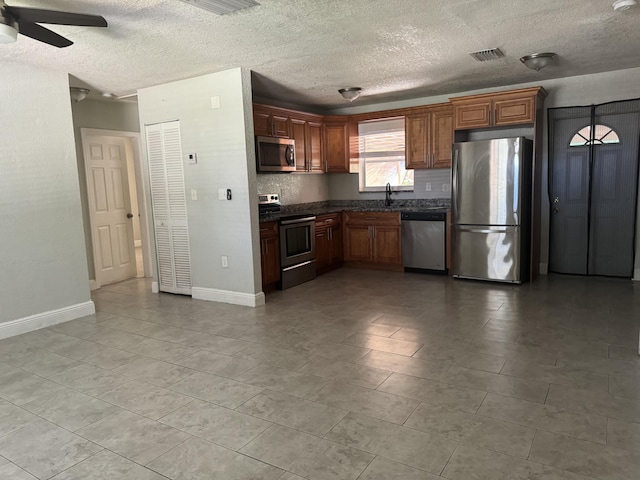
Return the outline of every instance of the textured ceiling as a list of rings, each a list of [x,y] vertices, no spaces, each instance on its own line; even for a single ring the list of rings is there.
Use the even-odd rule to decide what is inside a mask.
[[[140,88],[243,66],[254,71],[254,95],[318,109],[328,109],[345,106],[337,88],[360,85],[365,91],[357,103],[361,104],[440,94],[640,66],[640,5],[625,13],[613,12],[611,0],[258,0],[261,5],[225,16],[215,15],[178,0],[6,0],[11,5],[101,14],[110,22],[107,29],[60,26],[49,27],[76,42],[72,47],[57,49],[20,35],[16,44],[0,45],[0,62],[26,63],[71,73],[75,85],[88,85],[95,92],[107,91],[123,96]],[[526,54],[551,51],[559,54],[555,64],[537,73],[524,67],[518,59]],[[507,54],[503,59],[478,64],[468,53],[497,46]]]

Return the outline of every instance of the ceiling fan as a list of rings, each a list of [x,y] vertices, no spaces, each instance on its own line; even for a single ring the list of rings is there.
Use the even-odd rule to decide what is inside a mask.
[[[10,6],[0,0],[0,43],[15,43],[18,33],[59,48],[68,47],[74,43],[62,36],[40,25],[40,23],[51,24],[80,26],[107,27],[107,21],[101,16],[31,8]]]

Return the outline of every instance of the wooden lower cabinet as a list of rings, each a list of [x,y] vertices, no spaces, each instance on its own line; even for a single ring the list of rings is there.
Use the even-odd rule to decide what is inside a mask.
[[[278,222],[265,222],[260,224],[261,265],[262,273],[262,288],[263,292],[268,292],[274,290],[280,279],[281,270],[280,265],[280,252],[278,228]]]
[[[396,212],[345,212],[343,216],[344,238],[344,260],[360,266],[398,270],[402,269],[401,229],[400,214]]]
[[[341,219],[341,213],[318,216],[316,220],[315,231],[316,267],[316,273],[319,275],[326,273],[342,266],[343,260],[343,245]]]

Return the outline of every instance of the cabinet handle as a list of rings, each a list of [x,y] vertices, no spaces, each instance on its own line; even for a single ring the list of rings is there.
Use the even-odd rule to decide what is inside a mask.
[[[332,230],[330,227],[328,230],[329,236],[329,240],[332,240],[333,239],[332,234]]]

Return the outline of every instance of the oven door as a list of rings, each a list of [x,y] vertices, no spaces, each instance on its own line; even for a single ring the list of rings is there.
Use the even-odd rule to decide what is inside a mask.
[[[285,220],[280,220],[280,233],[281,265],[283,268],[314,260],[315,260],[315,217],[305,217],[305,218]]]

